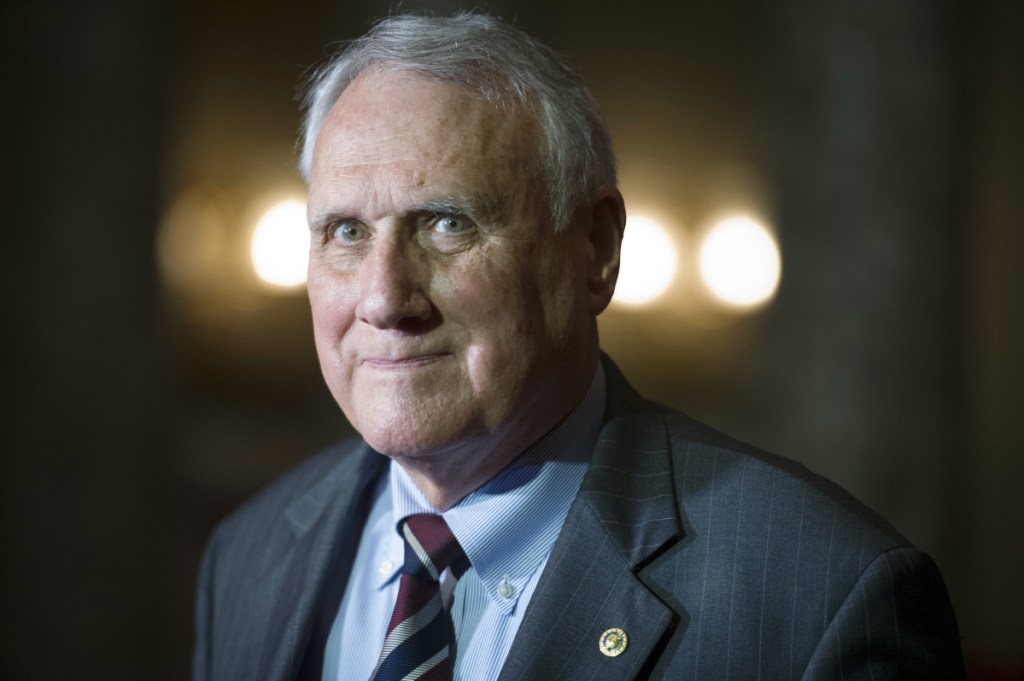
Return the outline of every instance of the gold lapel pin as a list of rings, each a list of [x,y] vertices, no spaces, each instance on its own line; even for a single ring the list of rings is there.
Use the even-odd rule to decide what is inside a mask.
[[[616,657],[622,654],[626,649],[628,645],[628,638],[626,633],[620,628],[609,628],[601,634],[599,641],[599,649],[605,656],[612,657]]]

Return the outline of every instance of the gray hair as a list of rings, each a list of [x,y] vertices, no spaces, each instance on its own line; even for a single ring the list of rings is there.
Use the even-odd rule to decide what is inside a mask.
[[[302,123],[300,169],[307,182],[310,178],[314,143],[329,112],[347,86],[371,64],[381,64],[390,69],[413,72],[470,89],[487,101],[522,106],[535,113],[544,138],[541,156],[543,178],[557,231],[566,228],[577,206],[600,185],[616,183],[615,161],[609,133],[597,103],[583,82],[551,48],[498,18],[466,12],[447,17],[412,14],[399,15],[380,20],[367,34],[351,42],[314,74],[304,98],[305,115]]]

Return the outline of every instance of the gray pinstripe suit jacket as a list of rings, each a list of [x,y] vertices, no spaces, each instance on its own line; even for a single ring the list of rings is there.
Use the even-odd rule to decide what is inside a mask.
[[[501,681],[575,679],[627,681],[634,679],[961,679],[963,666],[956,626],[945,588],[935,565],[877,516],[837,487],[790,461],[752,449],[636,394],[610,361],[605,360],[609,391],[605,422],[594,456],[503,669]],[[372,488],[387,460],[352,440],[309,460],[242,507],[216,529],[204,555],[197,601],[196,681],[318,678],[323,644],[349,572]],[[602,631],[616,626],[628,633],[628,649],[618,657],[604,657],[597,644]]]

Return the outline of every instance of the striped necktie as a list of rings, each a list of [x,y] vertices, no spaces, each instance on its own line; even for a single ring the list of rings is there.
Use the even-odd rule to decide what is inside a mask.
[[[458,579],[470,565],[468,559],[441,515],[417,514],[407,518],[401,525],[405,541],[405,559],[396,603],[389,622],[387,636],[371,681],[451,681],[454,667],[455,647],[454,629],[450,615],[444,608],[441,600],[439,578],[446,568],[450,567],[454,578]]]

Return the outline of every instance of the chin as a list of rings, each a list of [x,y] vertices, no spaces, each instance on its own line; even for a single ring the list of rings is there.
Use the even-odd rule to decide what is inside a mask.
[[[448,450],[455,449],[458,440],[424,437],[420,434],[398,435],[389,433],[385,435],[363,437],[373,450],[391,458],[422,459],[440,455]]]
[[[364,421],[356,427],[366,442],[376,451],[389,456],[426,456],[442,452],[453,447],[465,437],[464,429],[447,427],[439,429],[437,421],[403,418],[388,418],[375,414],[368,422]]]

